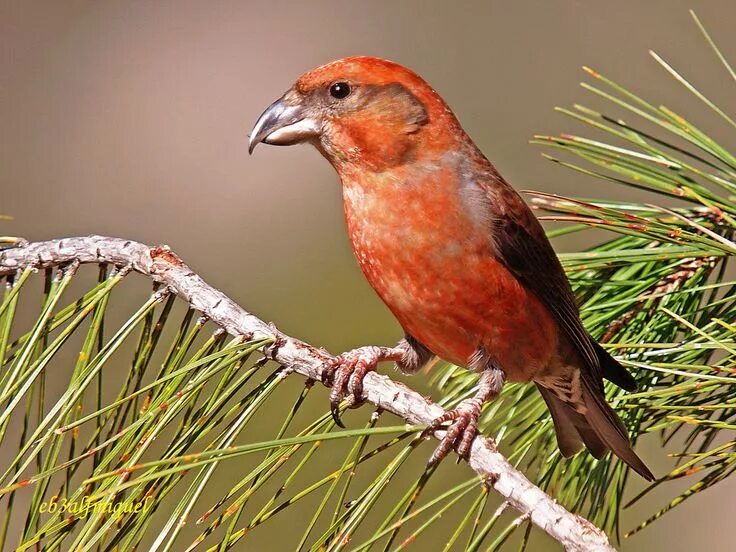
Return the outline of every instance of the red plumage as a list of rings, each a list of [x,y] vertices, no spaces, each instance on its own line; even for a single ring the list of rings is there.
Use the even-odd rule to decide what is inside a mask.
[[[584,443],[597,458],[610,449],[647,479],[653,476],[632,450],[624,427],[603,396],[603,376],[628,389],[635,385],[631,376],[588,335],[581,323],[569,283],[543,229],[526,204],[473,143],[441,97],[414,72],[384,59],[362,57],[340,60],[308,72],[260,117],[251,137],[251,149],[260,142],[284,145],[305,141],[313,143],[335,168],[342,183],[345,214],[351,243],[362,272],[407,333],[396,349],[365,348],[339,356],[330,368],[334,373],[332,406],[348,391],[360,398],[362,376],[380,360],[395,360],[404,371],[413,372],[436,356],[481,373],[477,395],[433,424],[432,430],[447,420],[453,422],[432,461],[440,459],[455,445],[461,455],[468,455],[482,403],[498,394],[504,379],[535,382],[552,412],[561,452],[570,456]]]

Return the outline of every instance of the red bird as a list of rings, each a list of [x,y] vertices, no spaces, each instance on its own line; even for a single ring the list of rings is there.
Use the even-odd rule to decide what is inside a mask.
[[[584,446],[598,459],[610,450],[648,480],[654,476],[631,448],[625,426],[604,399],[603,377],[628,390],[636,388],[634,378],[587,333],[581,322],[571,287],[546,235],[528,206],[473,143],[443,99],[417,73],[390,61],[369,57],[350,57],[333,62],[306,73],[261,115],[250,136],[249,152],[260,142],[277,145],[311,142],[334,167],[342,183],[345,214],[351,245],[365,277],[405,330],[405,338],[395,347],[364,347],[339,355],[327,369],[333,415],[338,423],[337,404],[350,393],[355,405],[363,399],[362,378],[381,361],[394,360],[401,371],[412,374],[437,357],[480,373],[477,394],[434,422],[430,429],[452,422],[429,463],[440,461],[454,446],[462,457],[468,456],[483,403],[499,395],[504,381],[534,381],[551,412],[561,453],[568,457]]]

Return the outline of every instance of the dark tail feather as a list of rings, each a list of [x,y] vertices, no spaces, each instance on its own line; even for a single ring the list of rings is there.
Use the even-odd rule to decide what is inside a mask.
[[[601,345],[591,338],[591,341],[597,354],[601,368],[603,377],[626,391],[635,391],[637,387],[636,381],[630,373],[604,349]]]
[[[583,377],[583,396],[587,411],[584,420],[590,426],[600,439],[611,451],[644,478],[650,481],[654,480],[653,474],[636,454],[631,447],[627,431],[620,419],[610,406],[606,402],[602,392],[594,387],[589,378]]]
[[[593,388],[592,383],[583,377],[583,398],[587,413],[583,415],[575,410],[574,406],[559,399],[553,392],[538,385],[541,394],[551,412],[557,436],[558,445],[562,454],[567,458],[579,451],[583,443],[593,456],[600,459],[609,449],[645,479],[652,481],[654,476],[639,457],[635,453],[631,447],[625,427],[616,414],[606,402],[601,392]]]
[[[568,458],[578,452],[583,446],[597,459],[602,458],[609,449],[601,440],[582,415],[575,411],[573,407],[557,397],[550,391],[541,386],[537,386],[551,413],[558,443],[558,447],[563,455]]]
[[[558,447],[563,456],[568,458],[580,451],[583,445],[582,439],[570,415],[574,411],[559,399],[550,391],[538,384],[536,385],[543,398],[551,414],[556,434]]]

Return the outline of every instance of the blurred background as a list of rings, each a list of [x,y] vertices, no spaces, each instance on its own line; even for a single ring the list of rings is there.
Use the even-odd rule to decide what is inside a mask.
[[[592,66],[647,98],[687,113],[692,101],[646,53],[651,47],[695,81],[718,105],[733,105],[733,84],[709,51],[687,11],[693,7],[727,56],[736,57],[734,1],[497,2],[389,1],[371,2],[143,1],[68,1],[0,1],[0,212],[15,218],[0,225],[0,233],[35,240],[96,233],[170,245],[200,275],[250,310],[286,332],[334,352],[364,344],[391,344],[400,337],[399,328],[359,273],[345,235],[339,184],[330,166],[313,149],[260,147],[253,157],[247,155],[247,134],[261,111],[306,70],[342,56],[363,54],[390,58],[417,70],[447,100],[470,135],[512,184],[520,188],[584,196],[620,197],[623,191],[549,164],[526,142],[535,133],[556,134],[570,129],[572,122],[553,112],[553,106],[595,101],[579,87],[582,65]],[[732,482],[698,495],[622,546],[631,551],[724,549],[730,547],[736,485]],[[245,539],[242,549],[260,550],[266,545]],[[580,246],[574,242],[559,242],[559,250]],[[625,528],[642,517],[625,515]],[[410,385],[427,392],[421,381],[413,380]],[[728,147],[734,141],[714,133]],[[440,519],[433,534],[443,535]]]

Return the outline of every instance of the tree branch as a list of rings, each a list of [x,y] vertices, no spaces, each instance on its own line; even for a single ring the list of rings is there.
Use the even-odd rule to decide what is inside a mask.
[[[101,263],[127,266],[159,283],[167,286],[183,299],[233,336],[244,336],[248,338],[272,338],[274,342],[265,353],[275,361],[319,382],[324,364],[331,357],[325,351],[288,336],[246,311],[224,294],[210,286],[166,247],[150,247],[134,241],[100,236],[88,236],[33,243],[0,252],[0,275],[9,275],[28,267],[47,268],[75,261],[81,263]],[[469,459],[469,466],[488,481],[490,485],[523,515],[571,551],[613,551],[605,533],[583,518],[568,511],[531,482],[498,452],[493,440],[480,436],[473,443]],[[381,409],[394,413],[410,424],[427,425],[445,411],[418,393],[384,375],[371,372],[364,379],[364,391],[368,401]],[[441,438],[445,431],[436,431],[435,438]]]

